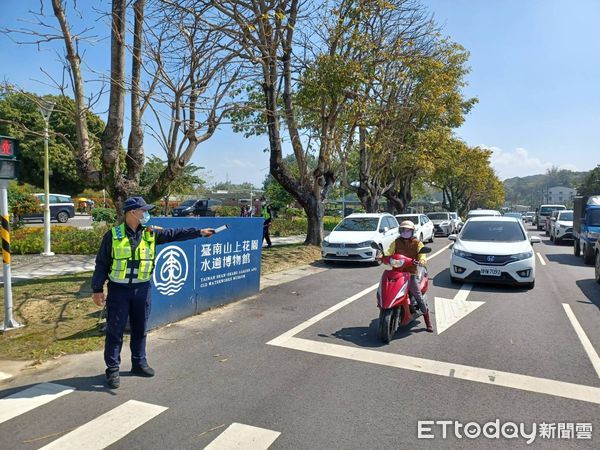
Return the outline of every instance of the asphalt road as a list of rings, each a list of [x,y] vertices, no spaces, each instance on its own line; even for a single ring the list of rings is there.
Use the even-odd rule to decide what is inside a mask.
[[[440,334],[425,333],[422,318],[409,330],[399,331],[388,346],[377,341],[377,311],[374,291],[358,295],[376,284],[383,268],[341,264],[300,280],[269,288],[252,298],[158,330],[149,336],[149,363],[158,371],[153,379],[133,378],[123,371],[121,388],[112,392],[102,387],[102,359],[99,353],[88,354],[49,372],[19,379],[0,391],[1,399],[14,394],[16,406],[41,398],[24,390],[46,381],[76,389],[70,393],[59,387],[60,397],[22,413],[6,413],[6,400],[0,407],[1,435],[2,448],[21,449],[40,448],[64,436],[76,447],[94,448],[89,442],[118,449],[143,448],[263,448],[281,449],[486,448],[600,448],[600,366],[597,353],[600,349],[600,287],[593,279],[593,268],[574,257],[570,245],[554,245],[543,235],[543,242],[533,247],[538,254],[535,290],[487,285],[463,286],[461,295],[469,302],[484,302]],[[439,237],[431,246],[429,302],[436,320],[436,303],[453,301],[462,288],[451,284],[448,277],[449,241]],[[489,425],[475,438],[468,438],[461,428],[455,436],[456,422]],[[421,427],[421,435],[434,437],[420,440],[418,421],[434,421]],[[510,428],[510,422],[522,427],[528,438]],[[123,350],[124,370],[128,370],[129,351]],[[445,439],[440,421],[450,421]],[[55,442],[56,448],[67,448],[63,441]],[[471,424],[468,429],[473,436],[478,428]],[[235,447],[236,439],[247,446]],[[544,438],[544,429],[554,438]],[[112,421],[104,414],[112,410]]]
[[[72,218],[71,218],[65,223],[60,223],[55,220],[51,220],[51,227],[59,225],[60,226],[70,226],[80,228],[87,228],[92,226],[92,220],[91,215],[77,214]],[[38,220],[29,220],[25,222],[25,227],[43,227],[43,220],[42,219]]]

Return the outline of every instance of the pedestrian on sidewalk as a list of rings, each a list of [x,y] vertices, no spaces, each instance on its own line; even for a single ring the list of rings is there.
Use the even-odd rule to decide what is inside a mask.
[[[263,240],[266,240],[267,248],[272,247],[272,243],[270,237],[270,228],[272,221],[273,216],[271,206],[267,204],[267,203],[264,197],[261,200],[261,215],[264,219],[263,226]]]
[[[131,373],[138,376],[153,377],[155,372],[148,364],[146,356],[146,345],[147,323],[151,307],[150,290],[150,282],[154,266],[155,250],[157,245],[175,241],[182,241],[202,237],[211,237],[214,233],[214,229],[184,228],[163,229],[146,225],[150,217],[149,211],[155,207],[146,203],[142,197],[130,197],[124,203],[124,222],[108,231],[104,236],[96,258],[96,264],[92,279],[93,301],[98,306],[103,306],[106,302],[107,312],[104,358],[106,365],[106,382],[110,388],[118,388],[120,384],[119,368],[121,361],[120,355],[125,327],[129,318],[131,333],[130,343],[132,363]],[[104,295],[103,286],[108,279],[107,296]]]

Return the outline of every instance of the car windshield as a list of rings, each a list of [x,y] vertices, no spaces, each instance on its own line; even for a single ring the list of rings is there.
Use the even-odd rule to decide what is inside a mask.
[[[588,226],[600,226],[600,211],[599,209],[595,209],[590,211],[589,217]]]
[[[564,213],[560,213],[557,219],[557,220],[562,221],[573,221],[573,212],[562,212]]]
[[[407,220],[408,220],[412,222],[416,225],[419,224],[419,217],[416,215],[402,215],[400,216],[396,216],[396,217],[399,223],[400,222]]]
[[[188,207],[193,206],[196,201],[194,200],[187,200],[183,202],[178,206],[183,207]]]
[[[478,221],[467,223],[463,229],[460,239],[464,241],[483,241],[506,242],[515,242],[522,241],[526,239],[525,235],[519,223],[512,221]]]
[[[430,220],[448,220],[449,218],[449,214],[447,213],[428,213],[427,216],[428,216]]]
[[[374,231],[378,229],[379,218],[368,218],[346,218],[335,227],[334,231]]]
[[[565,209],[565,207],[549,206],[544,206],[546,207],[541,207],[540,211],[540,215],[546,216],[551,214],[551,212],[557,210],[561,210]]]

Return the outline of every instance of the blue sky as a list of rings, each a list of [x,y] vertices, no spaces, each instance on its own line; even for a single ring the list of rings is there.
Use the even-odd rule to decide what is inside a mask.
[[[588,170],[600,163],[600,0],[430,0],[424,2],[443,28],[443,32],[471,52],[469,64],[471,68],[465,95],[478,97],[479,101],[456,133],[470,145],[481,145],[493,150],[492,165],[501,179],[542,173],[551,166],[576,170]],[[262,150],[269,146],[266,137],[248,139],[233,133],[225,126],[197,150],[192,162],[205,167],[211,182],[230,180],[236,183],[249,181],[260,187],[268,171],[268,154]],[[15,83],[28,90],[40,93],[52,92],[51,88],[37,80],[46,80],[39,67],[60,74],[60,67],[50,46],[46,46],[40,52],[36,46],[18,45],[2,34],[0,42],[4,62],[0,68],[0,78]],[[38,0],[2,0],[3,14],[0,20],[0,27],[15,27],[24,25],[18,21],[27,18],[27,10],[38,8]],[[108,69],[107,41],[103,40],[86,52],[91,65]],[[146,150],[161,156],[157,146],[147,137]],[[109,32],[102,28],[103,36]]]

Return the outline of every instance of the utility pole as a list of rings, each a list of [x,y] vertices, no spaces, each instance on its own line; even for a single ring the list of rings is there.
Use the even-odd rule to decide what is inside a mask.
[[[49,191],[49,154],[48,150],[49,128],[49,120],[55,105],[53,101],[48,101],[41,99],[38,108],[39,112],[41,113],[44,119],[45,126],[44,133],[44,249],[43,256],[53,256],[54,254],[51,250],[50,212]]]

